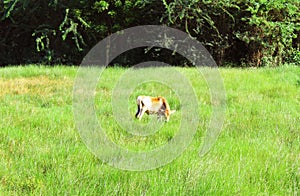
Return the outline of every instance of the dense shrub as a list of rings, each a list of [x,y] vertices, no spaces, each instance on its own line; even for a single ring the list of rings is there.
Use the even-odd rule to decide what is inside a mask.
[[[0,62],[2,65],[23,63],[28,61],[33,62],[78,64],[91,47],[106,36],[121,29],[139,24],[142,12],[137,11],[138,7],[135,1],[87,1],[76,0],[72,1],[54,0],[37,1],[31,0],[4,0],[2,3],[0,13],[2,17],[0,25],[0,50],[1,56]]]
[[[140,0],[136,1],[130,0],[76,0],[72,1],[56,0],[35,1],[31,0],[2,0],[0,4],[0,65],[30,63],[47,63],[78,64],[91,47],[105,37],[117,31],[131,26],[151,24],[165,24],[186,31],[204,44],[212,54],[219,65],[223,65],[229,62],[240,65],[263,66],[267,65],[276,66],[285,62],[292,62],[299,63],[300,57],[299,49],[300,45],[300,3],[296,0],[275,0],[271,1],[263,0],[256,1],[252,0],[243,1],[239,0],[222,0],[218,1],[208,0],[168,1]],[[146,60],[153,56],[158,57],[163,61],[169,61],[163,58],[169,58],[170,54],[168,51],[156,49],[145,55],[144,49],[137,49],[123,55],[114,62],[121,64],[128,64]],[[174,58],[177,63],[182,63],[182,58]]]
[[[270,1],[266,0],[230,1],[226,0],[218,1],[207,0],[203,1],[175,1],[169,3],[163,0],[169,20],[169,24],[185,30],[195,37],[207,46],[219,64],[230,61],[249,64],[254,66],[269,65],[278,65],[287,61],[294,61],[299,58],[300,20],[299,1],[293,0],[274,0]]]

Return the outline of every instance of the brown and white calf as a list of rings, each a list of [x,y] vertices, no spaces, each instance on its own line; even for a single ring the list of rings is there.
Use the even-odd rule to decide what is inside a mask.
[[[137,112],[135,116],[140,120],[144,114],[144,113],[151,114],[157,114],[158,118],[160,118],[163,116],[167,117],[166,118],[167,123],[168,122],[170,118],[170,115],[174,113],[177,110],[171,110],[169,105],[167,101],[164,97],[160,96],[156,97],[144,96],[138,96],[137,99],[137,104],[138,108]]]

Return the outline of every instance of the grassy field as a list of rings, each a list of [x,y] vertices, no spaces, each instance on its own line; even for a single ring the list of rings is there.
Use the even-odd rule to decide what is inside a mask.
[[[48,67],[29,66],[0,68],[0,195],[131,195],[300,195],[300,67],[284,66],[278,68],[246,69],[238,69],[224,68],[220,69],[226,90],[227,104],[226,118],[221,134],[210,152],[203,157],[199,157],[199,152],[211,114],[211,103],[208,88],[203,78],[192,68],[177,68],[189,79],[195,90],[199,104],[199,125],[193,141],[183,154],[168,165],[153,170],[140,172],[119,170],[105,164],[91,153],[82,141],[75,126],[72,105],[72,92],[77,67]],[[157,83],[148,83],[138,86],[129,98],[129,109],[133,118],[136,109],[135,96],[142,93],[166,95],[172,108],[178,110],[171,118],[169,123],[164,123],[161,130],[150,136],[134,136],[121,129],[114,121],[110,101],[112,90],[119,77],[127,70],[120,68],[110,68],[105,70],[97,87],[95,103],[96,114],[111,140],[123,147],[138,151],[154,149],[168,142],[176,133],[176,128],[180,123],[181,105],[173,91]],[[151,117],[146,115],[141,123],[147,123]]]

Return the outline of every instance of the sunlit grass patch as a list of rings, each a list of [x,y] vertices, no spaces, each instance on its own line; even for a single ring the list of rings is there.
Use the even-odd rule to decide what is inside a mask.
[[[300,191],[300,88],[298,84],[300,77],[300,67],[287,66],[271,69],[267,68],[257,69],[220,69],[226,91],[227,105],[226,118],[221,134],[210,152],[202,157],[198,157],[212,113],[212,105],[209,88],[203,76],[194,68],[175,68],[186,76],[193,87],[198,101],[199,126],[191,144],[180,156],[168,165],[150,171],[140,172],[122,171],[109,166],[91,153],[82,140],[75,126],[72,105],[73,86],[77,69],[73,67],[55,67],[30,66],[0,68],[0,195],[65,195],[109,195],[113,194],[130,195],[234,195],[298,195]],[[119,78],[128,69],[122,68],[108,68],[103,74],[95,90],[95,115],[104,128],[109,138],[121,147],[140,152],[155,149],[168,143],[176,134],[182,116],[182,107],[179,96],[166,85],[156,82],[150,82],[137,85],[128,98],[128,110],[133,123],[141,125],[156,121],[156,116],[144,116],[141,122],[134,118],[136,110],[136,96],[142,94],[153,96],[161,95],[166,97],[171,107],[177,110],[168,123],[156,122],[163,125],[158,131],[148,136],[133,135],[124,130],[114,117],[111,100],[112,92]]]

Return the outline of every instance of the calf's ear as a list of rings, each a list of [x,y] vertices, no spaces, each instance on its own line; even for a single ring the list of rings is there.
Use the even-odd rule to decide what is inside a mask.
[[[176,112],[176,110],[170,110],[170,114],[172,114]]]

